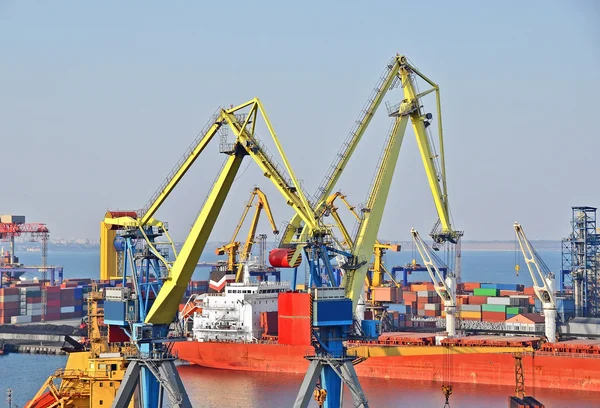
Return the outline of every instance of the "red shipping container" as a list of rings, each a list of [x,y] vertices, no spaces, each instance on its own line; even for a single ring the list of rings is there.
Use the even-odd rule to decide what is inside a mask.
[[[535,292],[533,287],[525,287],[523,293],[523,294],[530,295],[535,295]]]
[[[61,288],[58,286],[47,286],[46,289],[46,291],[48,294],[53,293],[60,293]]]
[[[417,300],[417,293],[415,292],[405,291],[404,293],[403,291],[402,297],[404,301],[405,304],[408,304],[410,302],[416,302]]]
[[[129,336],[125,333],[121,327],[112,325],[108,325],[108,336],[109,342],[128,342],[130,341]]]
[[[373,320],[373,312],[371,311],[365,311],[364,318],[366,320]]]
[[[475,305],[480,305],[487,304],[487,301],[488,297],[486,296],[480,296],[470,295],[468,299],[468,304]]]
[[[440,310],[425,310],[425,316],[432,317],[436,317],[441,315]]]
[[[56,312],[52,312],[54,313],[47,312],[46,315],[46,321],[51,321],[60,320],[60,311]]]
[[[496,322],[504,322],[506,319],[506,314],[503,312],[496,312],[482,311],[482,319],[483,321]]]
[[[52,300],[48,299],[47,304],[48,309],[53,308],[60,308],[61,304],[60,299],[56,300]]]
[[[20,301],[17,301],[13,302],[6,302],[0,303],[0,310],[6,310],[19,309],[20,307]]]
[[[20,293],[18,288],[11,287],[9,288],[0,288],[0,296],[5,297],[3,296],[19,295]]]
[[[295,345],[303,345],[310,346],[311,333],[311,318],[279,317],[278,322],[279,333],[278,334],[278,344]]]
[[[47,295],[47,299],[48,301],[53,300],[58,300],[60,303],[60,293],[48,293]]]
[[[27,297],[26,299],[26,303],[40,303],[42,300],[41,296],[39,297]]]
[[[520,292],[511,290],[500,290],[500,296],[507,296],[516,295],[520,294]]]
[[[463,284],[464,291],[469,292],[473,292],[474,289],[479,288],[480,288],[481,284],[478,282],[465,282],[461,283]]]
[[[299,317],[310,317],[310,313],[311,305],[310,306],[311,299],[310,294],[306,293],[291,292],[279,293],[278,306],[279,315],[286,317],[292,316]]]

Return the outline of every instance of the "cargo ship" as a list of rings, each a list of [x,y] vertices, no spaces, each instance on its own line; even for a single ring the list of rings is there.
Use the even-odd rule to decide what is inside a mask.
[[[555,388],[600,392],[600,340],[577,340],[546,344],[541,336],[471,336],[448,338],[442,333],[393,332],[381,334],[376,341],[348,343],[348,354],[356,356],[356,370],[359,377],[432,381],[450,381],[458,383],[492,384],[514,386],[515,361],[513,353],[505,350],[523,350],[523,364],[528,387]],[[182,315],[189,316],[187,323],[188,341],[175,343],[174,348],[182,360],[208,368],[250,371],[261,371],[304,374],[309,366],[305,356],[315,352],[311,345],[310,294],[290,291],[285,283],[263,282],[255,284],[234,283],[226,285],[222,293],[206,293],[187,304]],[[532,329],[528,327],[527,313],[520,313],[508,319],[520,330],[533,330],[539,322],[533,321]],[[499,294],[499,290],[487,289],[478,293]],[[467,314],[473,320],[476,312],[471,310]],[[498,304],[491,313],[500,314]],[[434,300],[427,294],[423,294],[429,301]],[[413,325],[429,323],[413,321]],[[475,301],[483,301],[479,294]],[[511,295],[519,299],[524,295]]]

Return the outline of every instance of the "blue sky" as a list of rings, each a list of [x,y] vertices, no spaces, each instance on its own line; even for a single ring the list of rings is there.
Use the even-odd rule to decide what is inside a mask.
[[[465,239],[512,239],[512,222],[521,222],[531,238],[557,239],[567,234],[571,205],[600,205],[600,194],[596,181],[599,134],[596,122],[600,81],[600,6],[592,0],[584,1],[504,1],[491,5],[480,2],[292,2],[101,2],[0,2],[0,39],[3,56],[0,66],[0,136],[3,156],[0,165],[3,182],[1,213],[27,214],[29,220],[48,223],[55,237],[98,237],[98,224],[107,209],[141,208],[218,106],[237,104],[256,96],[261,98],[297,174],[311,194],[316,189],[390,57],[401,52],[441,86],[449,195],[455,226],[465,230]],[[428,232],[437,218],[412,131],[407,131],[379,236],[385,239],[408,239],[411,226]],[[184,239],[223,159],[216,145],[197,164],[158,215],[169,222],[173,236]],[[376,117],[339,186],[355,204],[364,201],[390,122],[384,114]],[[278,224],[288,219],[292,213],[252,163],[239,177],[213,233],[213,239],[228,239],[254,184],[269,193]]]

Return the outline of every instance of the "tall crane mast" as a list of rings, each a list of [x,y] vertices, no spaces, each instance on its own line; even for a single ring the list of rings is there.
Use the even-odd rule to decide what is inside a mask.
[[[264,209],[269,220],[273,232],[276,236],[279,232],[276,226],[266,195],[256,186],[252,192],[249,200],[246,205],[241,217],[237,225],[233,235],[229,243],[216,249],[216,255],[223,255],[227,254],[228,258],[227,265],[228,270],[232,271],[236,271],[236,282],[242,282],[243,278],[244,262],[248,260],[255,240],[256,231],[261,213]],[[243,247],[238,261],[238,251],[240,246],[240,242],[236,240],[238,235],[250,209],[255,205],[253,203],[255,198],[257,198],[256,209]]]
[[[556,342],[556,320],[557,316],[556,305],[556,300],[554,292],[554,281],[555,277],[527,238],[521,225],[515,222],[514,227],[519,245],[528,269],[532,278],[534,291],[539,300],[541,301],[545,318],[545,334],[548,341],[552,343]]]
[[[451,337],[456,335],[456,282],[454,274],[449,270],[445,280],[439,267],[443,263],[422,239],[419,234],[415,229],[411,229],[411,234],[416,247],[426,267],[437,294],[443,302],[444,308],[446,315],[446,331]]]

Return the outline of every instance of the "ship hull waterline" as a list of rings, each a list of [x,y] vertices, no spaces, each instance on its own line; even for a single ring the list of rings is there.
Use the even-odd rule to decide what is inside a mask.
[[[355,366],[358,376],[364,378],[376,378],[478,384],[514,386],[515,364],[512,354],[474,354],[455,356],[441,355],[370,357]],[[193,364],[209,368],[245,371],[304,374],[308,366],[308,361],[303,357],[313,349],[305,345],[281,345],[274,343],[238,343],[189,341],[175,343],[174,347],[180,359]],[[564,389],[600,392],[600,356],[537,353],[524,356],[523,362],[527,387]],[[446,378],[446,364],[451,364],[450,376]]]

